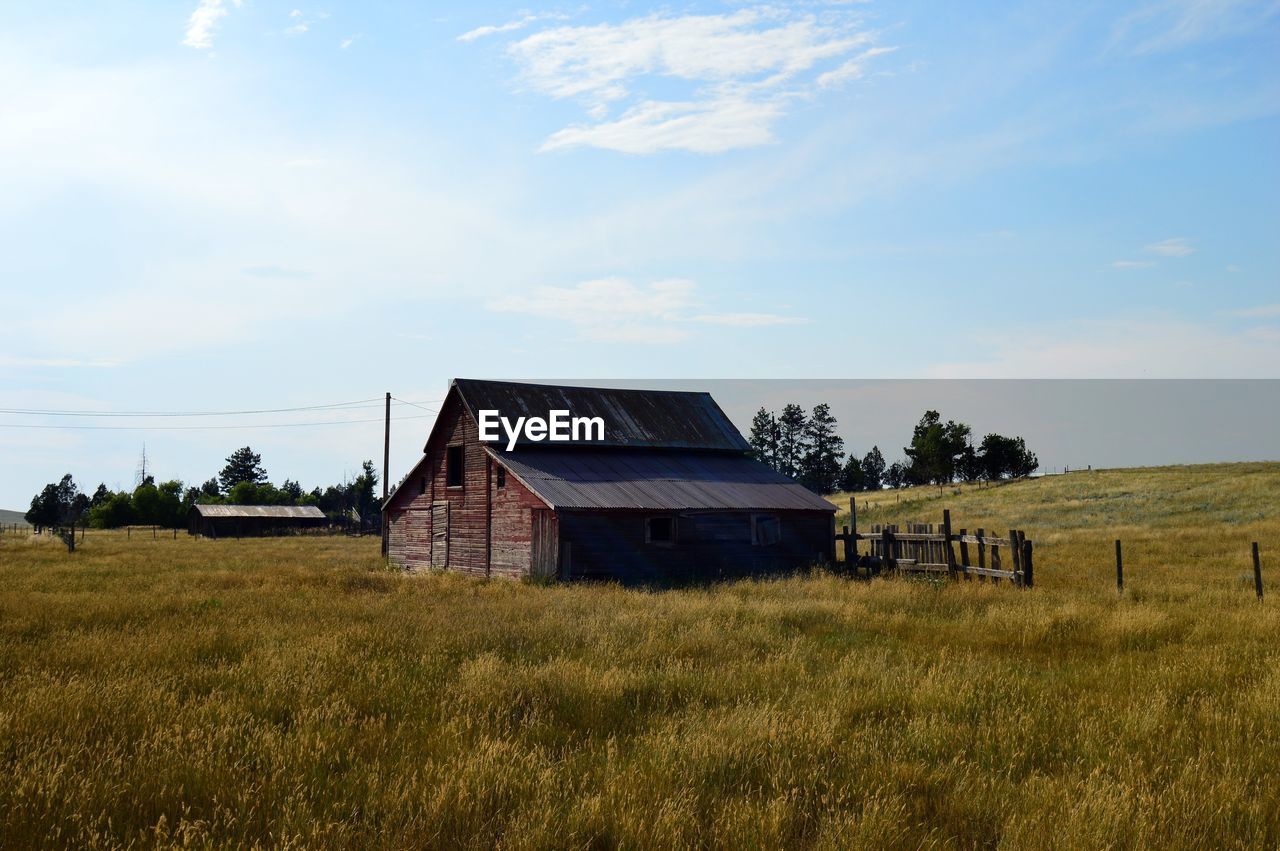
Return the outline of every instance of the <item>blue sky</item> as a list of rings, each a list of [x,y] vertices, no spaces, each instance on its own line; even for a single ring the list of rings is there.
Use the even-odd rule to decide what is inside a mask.
[[[1280,371],[1280,121],[1280,3],[1239,0],[1015,4],[857,3],[521,4],[319,3],[219,0],[116,3],[9,3],[0,8],[0,408],[105,411],[247,410],[368,399],[388,390],[409,401],[437,400],[451,375],[522,377],[1275,377]],[[236,445],[261,447],[273,477],[330,482],[380,450],[378,425],[262,430],[78,430],[11,428],[67,420],[0,414],[0,505],[24,507],[34,489],[68,469],[88,483],[128,484],[143,440],[164,475],[203,480]],[[430,419],[399,425],[394,453],[408,463]],[[126,420],[137,425],[224,423],[224,419]],[[234,423],[316,420],[306,413]]]

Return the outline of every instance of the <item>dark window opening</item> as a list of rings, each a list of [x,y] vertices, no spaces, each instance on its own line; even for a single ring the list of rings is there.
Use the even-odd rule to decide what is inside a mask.
[[[506,472],[504,467],[498,466],[496,470],[496,487],[500,489],[505,487],[506,481]]]
[[[447,448],[446,463],[446,486],[451,487],[462,487],[464,483],[464,446],[451,446]]]
[[[646,518],[646,543],[661,545],[672,545],[675,541],[675,518],[670,515]]]
[[[779,543],[781,539],[781,527],[780,518],[776,515],[757,514],[752,516],[752,546],[769,546]]]
[[[428,486],[427,476],[421,476],[419,484],[419,495],[423,495],[427,493]]]

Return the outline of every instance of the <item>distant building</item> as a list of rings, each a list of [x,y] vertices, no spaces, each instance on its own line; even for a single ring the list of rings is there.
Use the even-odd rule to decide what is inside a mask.
[[[283,534],[296,529],[322,527],[328,524],[328,518],[316,506],[265,506],[212,504],[208,505],[196,504],[189,511],[189,534],[213,538],[258,536]]]
[[[834,558],[834,506],[789,478],[748,457],[749,446],[708,393],[591,388],[457,379],[452,382],[420,458],[386,502],[389,559],[407,568],[441,567],[479,576],[612,579],[627,583],[665,582],[760,574],[795,569]],[[477,411],[497,410],[505,417],[547,417],[551,410],[568,410],[572,416],[601,417],[605,424],[604,441],[537,442],[523,435],[509,452],[505,434],[496,441],[480,441]]]

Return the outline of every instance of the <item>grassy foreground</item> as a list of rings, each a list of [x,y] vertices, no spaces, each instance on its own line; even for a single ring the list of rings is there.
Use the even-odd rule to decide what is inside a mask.
[[[945,504],[960,527],[1023,528],[1037,544],[1037,590],[891,579],[857,584],[825,575],[667,592],[475,582],[448,575],[402,576],[380,566],[376,540],[155,541],[94,532],[73,556],[55,542],[0,538],[0,848],[151,846],[348,848],[472,847],[1255,848],[1280,846],[1280,465],[1255,464],[1073,474],[937,498],[937,490],[881,495],[858,522],[934,521]],[[1261,605],[1253,598],[1247,544],[1259,539],[1273,596]],[[1116,597],[1111,554],[1114,537],[1125,540],[1128,592]]]

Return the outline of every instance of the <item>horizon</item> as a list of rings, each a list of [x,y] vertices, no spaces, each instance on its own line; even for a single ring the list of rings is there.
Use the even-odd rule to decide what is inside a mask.
[[[145,441],[164,477],[202,477],[239,445],[259,447],[271,476],[328,484],[381,451],[382,392],[394,388],[393,453],[404,459],[451,375],[574,375],[609,382],[659,375],[721,379],[1280,378],[1280,162],[1280,68],[1274,60],[1280,13],[1264,0],[1168,0],[1064,7],[1042,2],[940,8],[919,2],[678,3],[597,5],[280,3],[269,0],[128,1],[75,7],[13,3],[0,10],[0,276],[6,314],[0,373],[0,504],[14,504],[64,471],[126,485]],[[122,419],[118,413],[294,409],[231,431],[232,417]],[[30,411],[81,411],[74,430],[69,419]],[[326,418],[354,424],[297,427]]]

